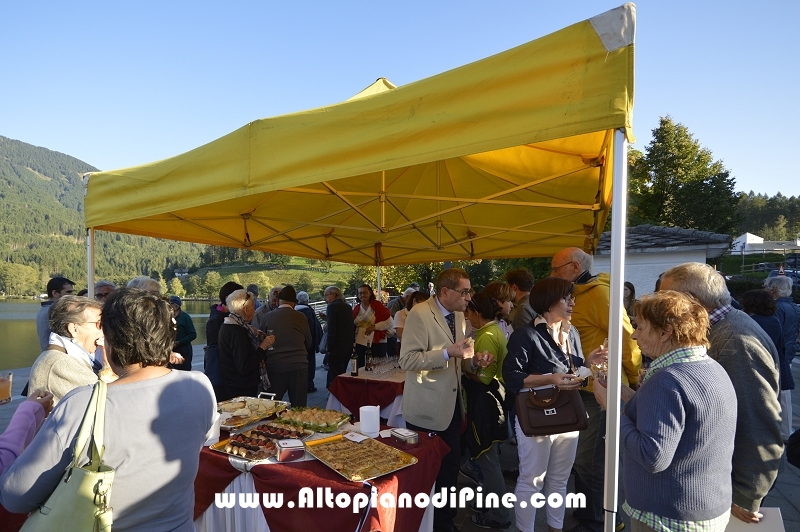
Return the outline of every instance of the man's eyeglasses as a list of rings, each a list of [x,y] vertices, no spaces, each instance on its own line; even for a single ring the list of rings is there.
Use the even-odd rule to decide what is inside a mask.
[[[564,267],[571,264],[576,261],[570,261],[568,262],[563,264],[559,266],[556,266],[551,268],[551,272],[555,272]]]
[[[456,290],[447,288],[449,289],[447,290],[451,290],[460,294],[462,298],[465,298],[470,297],[474,294],[474,290],[470,288],[471,289]]]
[[[101,324],[102,320],[96,320],[98,321],[82,322],[76,322],[76,324],[93,324],[95,325],[97,329],[101,329]]]
[[[104,299],[112,294],[114,292],[108,292],[106,293],[96,293],[94,297],[98,300]]]

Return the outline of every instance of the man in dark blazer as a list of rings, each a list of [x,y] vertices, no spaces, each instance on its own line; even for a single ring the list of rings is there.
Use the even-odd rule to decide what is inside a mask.
[[[472,365],[473,347],[466,337],[465,310],[472,293],[468,274],[460,268],[452,268],[439,273],[434,297],[415,305],[409,313],[406,321],[401,345],[400,366],[407,371],[403,399],[403,415],[410,429],[426,432],[436,432],[450,448],[450,452],[444,457],[436,481],[436,492],[456,486],[460,459],[460,428],[465,412],[460,393],[462,371],[475,372],[476,367]],[[452,522],[457,510],[448,506],[434,509],[434,532],[457,530]],[[490,357],[484,364],[492,362]]]
[[[327,326],[328,375],[327,380],[328,387],[335,377],[346,372],[355,341],[355,331],[353,319],[353,309],[345,300],[339,288],[335,286],[328,286],[323,293],[324,300],[328,303],[325,315]]]

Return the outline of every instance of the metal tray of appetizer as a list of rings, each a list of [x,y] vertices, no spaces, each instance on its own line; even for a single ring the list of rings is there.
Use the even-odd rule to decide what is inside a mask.
[[[266,438],[259,439],[246,437],[243,435],[237,435],[227,439],[211,445],[210,449],[217,452],[240,459],[255,463],[262,462],[276,455],[277,447],[275,443],[272,439]]]
[[[242,432],[241,435],[252,437],[261,437],[270,438],[274,440],[291,439],[305,440],[315,434],[314,431],[293,425],[273,422],[260,424],[253,428]]]
[[[346,438],[338,438],[332,441],[316,444],[312,441],[306,443],[306,452],[310,454],[348,480],[356,482],[365,481],[395,472],[417,463],[419,459],[409,454],[371,438],[356,443]]]
[[[274,401],[274,394],[268,394],[262,393],[256,398],[242,396],[218,403],[217,410],[220,414],[220,427],[225,430],[232,431],[243,427],[247,425],[267,418],[285,410],[290,406],[290,403],[283,401]]]
[[[350,415],[341,412],[313,407],[298,407],[284,412],[279,416],[278,420],[282,423],[293,425],[321,433],[328,433],[333,432],[350,420]]]

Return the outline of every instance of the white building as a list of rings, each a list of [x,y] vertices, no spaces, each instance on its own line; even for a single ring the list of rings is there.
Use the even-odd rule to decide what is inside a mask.
[[[708,259],[714,259],[723,255],[730,248],[731,236],[680,228],[645,225],[627,228],[626,247],[625,280],[634,284],[637,297],[654,291],[655,283],[661,273],[673,266],[686,262],[697,262],[706,263]],[[594,259],[594,273],[610,271],[610,232],[602,233]]]
[[[743,255],[774,253],[785,254],[800,252],[800,239],[783,241],[764,241],[764,239],[756,235],[750,233],[746,233],[734,239],[731,248],[732,254],[745,254]]]

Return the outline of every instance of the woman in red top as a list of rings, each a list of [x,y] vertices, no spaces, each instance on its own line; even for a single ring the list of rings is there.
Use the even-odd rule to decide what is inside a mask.
[[[392,320],[389,309],[376,299],[374,292],[369,285],[363,284],[358,289],[357,295],[359,303],[355,305],[353,312],[354,322],[356,329],[356,349],[359,367],[363,367],[365,363],[365,354],[369,344],[373,357],[385,357],[387,352],[386,331],[392,328]]]

